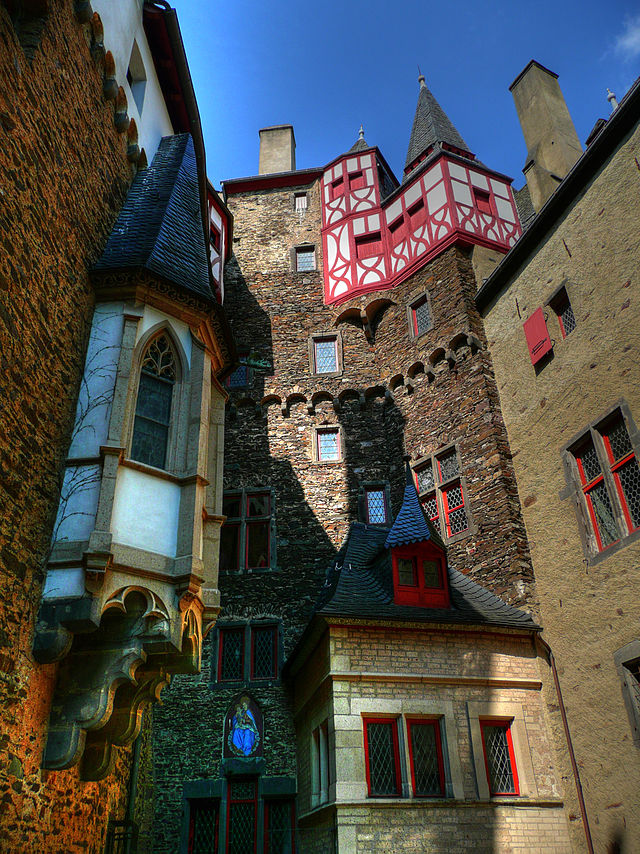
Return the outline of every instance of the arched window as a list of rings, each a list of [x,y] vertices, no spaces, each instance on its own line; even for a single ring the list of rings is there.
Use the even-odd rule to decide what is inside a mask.
[[[168,337],[163,334],[153,339],[143,356],[138,391],[131,452],[131,459],[159,468],[165,468],[166,462],[173,391],[176,380],[176,358]]]

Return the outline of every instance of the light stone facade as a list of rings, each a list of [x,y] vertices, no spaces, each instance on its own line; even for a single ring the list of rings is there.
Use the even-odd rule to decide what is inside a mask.
[[[597,549],[573,454],[568,449],[611,412],[621,412],[636,455],[640,449],[636,425],[640,417],[639,327],[640,241],[637,212],[640,150],[636,94],[618,109],[636,110],[630,129],[619,132],[606,158],[589,179],[579,184],[520,262],[519,268],[501,278],[499,290],[484,302],[485,327],[495,369],[532,554],[544,636],[555,654],[594,844],[599,853],[618,838],[628,853],[640,851],[640,754],[637,744],[637,718],[634,726],[633,678],[620,667],[624,658],[638,658],[638,593],[640,578],[640,539],[622,521],[620,541],[601,551]],[[530,358],[522,324],[539,306],[544,306],[547,328],[553,344],[553,357],[536,372]],[[564,286],[575,316],[575,329],[563,339],[557,315],[547,303],[560,286]],[[624,116],[615,114],[592,146],[603,144]],[[572,787],[567,792],[573,813],[579,808]],[[586,150],[585,164],[599,152]],[[567,760],[562,775],[570,773]]]

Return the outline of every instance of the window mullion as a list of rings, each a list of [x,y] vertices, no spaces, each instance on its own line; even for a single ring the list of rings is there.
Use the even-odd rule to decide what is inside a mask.
[[[600,463],[603,475],[603,481],[611,503],[615,522],[618,528],[619,536],[625,536],[631,529],[624,512],[625,504],[624,496],[619,490],[616,476],[613,472],[613,464],[609,456],[606,440],[596,429],[591,430],[594,442],[594,447]]]

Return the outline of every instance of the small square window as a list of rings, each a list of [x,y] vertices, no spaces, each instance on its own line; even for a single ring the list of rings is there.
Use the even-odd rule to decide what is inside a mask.
[[[495,215],[491,204],[491,197],[490,192],[476,187],[472,188],[475,206],[480,212],[489,215]]]
[[[322,462],[327,461],[339,461],[341,458],[341,453],[339,432],[339,428],[329,428],[327,429],[321,429],[317,430],[317,459]]]
[[[297,212],[303,212],[307,210],[308,204],[308,197],[306,192],[301,193],[294,193],[294,207]]]
[[[295,253],[296,267],[296,271],[300,272],[315,271],[315,250],[313,246],[296,247]]]
[[[410,324],[413,337],[417,337],[430,330],[433,326],[428,296],[424,294],[417,300],[412,303],[410,307]]]
[[[314,340],[314,368],[316,374],[333,373],[338,371],[337,337]]]
[[[349,185],[350,191],[352,191],[364,188],[366,185],[365,179],[362,171],[357,171],[349,175]]]
[[[330,186],[330,190],[331,200],[333,200],[340,196],[344,193],[344,181],[342,177],[340,177],[333,181]]]
[[[409,221],[410,229],[413,230],[424,222],[424,203],[423,199],[418,199],[412,206],[407,209],[407,214]]]
[[[383,252],[382,242],[380,231],[367,235],[356,237],[355,241],[356,247],[356,255],[358,259],[362,259],[380,256]]]
[[[211,224],[210,231],[210,241],[211,245],[218,254],[220,252],[221,238],[221,232],[215,225]]]
[[[511,732],[511,721],[504,722],[492,721],[480,721],[485,763],[489,785],[490,795],[519,795],[519,788]]]

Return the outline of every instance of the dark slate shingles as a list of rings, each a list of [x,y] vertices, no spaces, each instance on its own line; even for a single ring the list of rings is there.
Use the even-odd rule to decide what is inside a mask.
[[[417,106],[412,128],[405,166],[406,168],[431,145],[444,142],[465,151],[469,150],[467,145],[422,79]]]
[[[138,172],[102,255],[94,267],[97,272],[118,269],[144,268],[168,280],[185,290],[214,301],[209,282],[209,269],[201,218],[198,176],[194,145],[190,134],[180,134],[163,138],[150,166]]]
[[[316,606],[316,613],[326,616],[343,616],[374,620],[378,619],[398,621],[479,624],[497,625],[534,630],[538,628],[530,615],[507,604],[460,572],[448,569],[451,600],[451,608],[431,608],[397,605],[393,602],[393,588],[391,552],[384,546],[390,530],[353,522],[346,542],[341,549],[336,562],[327,577],[327,582]]]
[[[389,532],[386,542],[387,548],[430,540],[436,543],[444,549],[444,545],[439,535],[426,517],[413,482],[406,484],[402,506]]]

